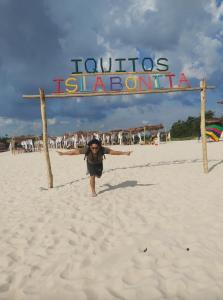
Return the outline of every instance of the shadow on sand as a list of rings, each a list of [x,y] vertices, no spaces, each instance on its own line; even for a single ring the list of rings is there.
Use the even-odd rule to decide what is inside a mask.
[[[108,170],[103,173],[107,173],[119,170],[132,169],[139,168],[156,167],[162,166],[175,165],[185,164],[196,163],[202,163],[202,160],[198,159],[194,159],[192,160],[181,160],[167,161],[163,161],[151,163],[149,163],[142,165],[138,165],[126,167],[114,168]]]
[[[217,166],[223,163],[223,160],[222,160],[220,161],[219,161],[215,164],[209,168],[209,173],[213,171]]]
[[[189,164],[200,163],[201,165],[203,161],[200,159],[194,159],[190,160],[182,160],[166,161],[162,161],[153,163],[149,163],[142,165],[138,165],[127,167],[113,168],[106,171],[103,173],[107,173],[119,170],[132,169],[137,168],[156,167],[172,165],[176,165]],[[220,160],[209,160],[209,162],[217,162],[211,168],[210,166],[209,172],[213,171],[214,169],[214,168],[223,163],[223,160],[219,161]]]
[[[129,187],[146,186],[151,186],[156,184],[138,184],[136,180],[130,180],[128,181],[129,180],[125,181],[116,185],[112,185],[108,184],[102,185],[104,186],[108,187],[107,188],[99,192],[98,194],[100,194],[114,190],[119,189],[127,188]]]
[[[125,167],[113,168],[107,170],[102,173],[108,173],[113,172],[119,170],[125,170],[139,168],[158,167],[163,166],[174,165],[189,164],[198,163],[202,164],[202,160],[200,159],[195,159],[191,160],[182,160],[166,161],[162,161],[153,163],[149,163],[142,165],[138,165]],[[56,189],[64,187],[68,185],[71,185],[80,181],[88,179],[88,176],[60,185],[53,187]],[[219,161],[220,160],[209,160],[209,162],[216,162],[211,168],[210,166],[209,172],[213,171],[217,166],[223,163],[223,160]],[[48,190],[47,188],[40,187],[40,190],[43,191]],[[123,186],[119,187],[116,188],[123,188]],[[129,182],[133,182],[131,181],[126,181]]]

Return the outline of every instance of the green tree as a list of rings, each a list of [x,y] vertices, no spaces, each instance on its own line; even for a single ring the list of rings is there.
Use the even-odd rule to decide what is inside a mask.
[[[179,120],[172,125],[171,130],[171,136],[174,138],[184,138],[197,137],[200,133],[200,116],[197,117],[189,116],[186,121]],[[206,112],[206,119],[211,119],[215,117],[215,113],[212,111],[210,110]]]

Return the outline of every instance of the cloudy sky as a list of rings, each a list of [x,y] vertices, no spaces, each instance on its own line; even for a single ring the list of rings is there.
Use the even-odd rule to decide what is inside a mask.
[[[184,72],[189,79],[192,85],[197,86],[201,78],[206,78],[209,84],[217,86],[215,90],[207,93],[207,109],[212,109],[219,115],[223,115],[223,106],[216,104],[217,100],[223,99],[223,3],[219,0],[96,0],[0,0],[0,83],[1,87],[0,102],[0,136],[4,135],[37,134],[41,132],[39,101],[35,100],[30,101],[22,99],[22,94],[37,94],[40,86],[50,93],[54,90],[53,78],[67,78],[70,73],[74,71],[74,65],[70,59],[92,57],[96,59],[103,58],[153,57],[151,58],[166,57],[171,71],[176,74]],[[146,123],[151,124],[163,122],[167,128],[176,120],[199,114],[200,93],[159,94],[157,95],[104,97],[69,100],[48,100],[47,107],[50,134],[60,134],[66,131],[73,131],[81,129],[96,129],[105,130],[115,128],[139,126]]]

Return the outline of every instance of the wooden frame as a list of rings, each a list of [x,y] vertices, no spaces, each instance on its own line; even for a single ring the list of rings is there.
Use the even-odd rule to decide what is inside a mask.
[[[23,95],[23,99],[33,99],[40,100],[40,104],[42,124],[43,138],[44,152],[46,161],[48,181],[48,187],[53,189],[53,177],[50,160],[47,138],[48,135],[47,130],[46,105],[46,99],[69,98],[87,97],[98,96],[116,96],[123,95],[144,94],[180,92],[196,91],[200,91],[201,95],[201,134],[202,142],[203,164],[203,169],[205,174],[209,173],[208,172],[208,162],[205,124],[206,95],[206,89],[214,89],[214,86],[206,86],[206,81],[203,79],[200,83],[200,87],[174,88],[166,88],[143,91],[135,91],[131,90],[130,92],[126,91],[102,92],[86,92],[70,94],[63,93],[57,94],[50,94],[46,95],[43,89],[39,89],[39,94],[29,95]],[[82,76],[109,75],[114,73],[98,73],[94,74],[90,73],[83,73],[81,74],[73,74],[70,76]],[[119,72],[123,75],[128,74],[135,74],[135,72]],[[155,71],[150,73],[161,73],[156,71]],[[171,72],[169,72],[161,72],[167,74]],[[140,73],[145,74],[145,71]],[[115,75],[119,74],[117,71]],[[145,129],[144,134],[145,136]]]

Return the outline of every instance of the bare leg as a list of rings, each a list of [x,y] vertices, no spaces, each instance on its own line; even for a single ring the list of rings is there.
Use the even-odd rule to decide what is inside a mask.
[[[90,176],[90,184],[92,192],[92,196],[94,197],[97,196],[95,189],[95,176]]]

